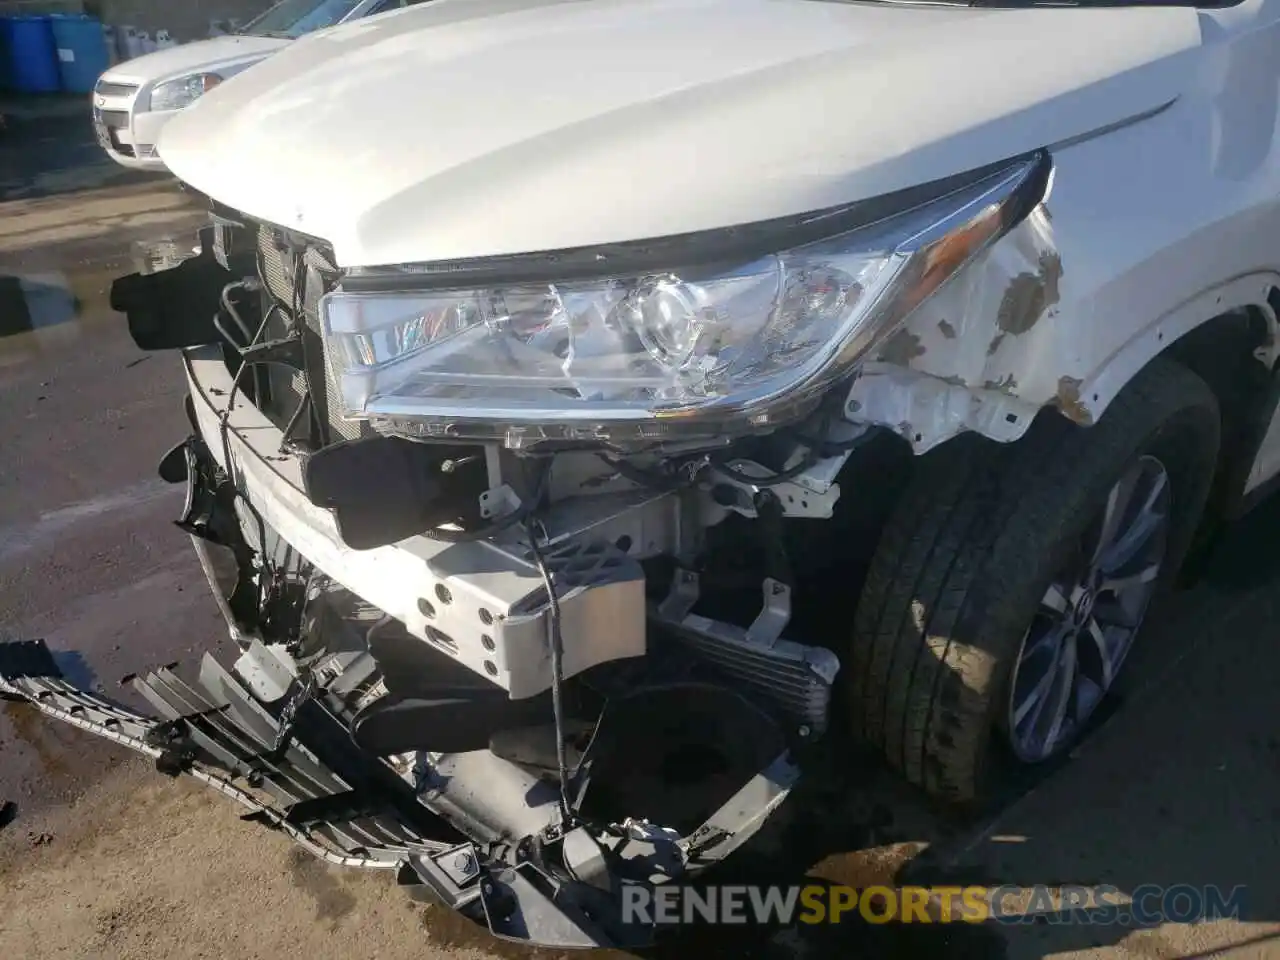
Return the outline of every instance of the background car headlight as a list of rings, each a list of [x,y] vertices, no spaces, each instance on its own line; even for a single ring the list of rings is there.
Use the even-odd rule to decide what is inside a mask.
[[[150,96],[150,111],[156,112],[180,109],[189,105],[209,90],[221,83],[222,79],[219,75],[211,73],[202,73],[159,84],[153,89]]]
[[[326,354],[344,417],[369,420],[380,432],[421,437],[500,438],[513,447],[548,439],[599,440],[622,444],[666,438],[733,434],[773,428],[808,413],[826,388],[849,371],[874,343],[893,332],[916,306],[1040,202],[1047,181],[1048,157],[1038,155],[936,192],[837,235],[725,266],[670,267],[627,276],[451,289],[369,289],[373,286],[439,286],[448,272],[430,267],[350,272],[341,287],[320,300]],[[802,223],[810,233],[827,220],[817,214]]]

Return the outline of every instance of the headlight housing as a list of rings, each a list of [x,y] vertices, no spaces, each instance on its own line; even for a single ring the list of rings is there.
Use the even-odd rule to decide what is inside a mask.
[[[379,432],[422,438],[500,439],[513,448],[548,440],[597,441],[624,446],[667,439],[711,438],[771,429],[807,414],[823,393],[952,275],[1024,217],[1044,196],[1050,163],[1039,154],[1000,167],[899,195],[788,221],[642,244],[473,264],[460,263],[349,271],[340,287],[319,301],[326,355],[343,417],[369,420]],[[616,260],[652,260],[648,269],[612,270]],[[801,242],[763,248],[782,251],[760,254],[750,247],[789,239]],[[511,279],[504,283],[483,278],[486,270]]]
[[[151,112],[169,111],[185,108],[222,81],[222,77],[214,73],[200,73],[159,84],[151,91],[149,107]]]

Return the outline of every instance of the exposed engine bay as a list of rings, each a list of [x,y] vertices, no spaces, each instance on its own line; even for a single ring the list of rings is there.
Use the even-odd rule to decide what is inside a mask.
[[[208,654],[194,683],[162,668],[133,682],[162,718],[156,721],[66,684],[39,643],[0,650],[0,692],[27,698],[47,713],[154,757],[161,771],[194,774],[333,863],[389,868],[507,938],[564,947],[643,943],[652,932],[621,922],[624,888],[686,880],[749,841],[796,784],[805,750],[829,730],[841,632],[858,596],[859,548],[869,553],[912,442],[900,432],[847,416],[852,360],[870,347],[855,325],[839,355],[830,326],[864,296],[881,305],[885,325],[911,313],[919,298],[1018,223],[1044,192],[1044,158],[974,177],[947,196],[946,231],[911,232],[938,219],[930,200],[908,210],[908,254],[874,254],[896,272],[800,260],[788,275],[766,257],[751,275],[707,282],[777,290],[770,331],[736,345],[714,333],[701,368],[673,315],[722,325],[716,310],[679,305],[687,285],[675,276],[605,284],[586,279],[533,292],[459,294],[467,264],[411,295],[378,289],[387,276],[337,269],[326,243],[213,204],[198,254],[173,268],[117,280],[111,296],[141,350],[180,350],[188,379],[191,435],[162,458],[160,476],[188,491],[178,526],[190,536],[238,651],[230,670]],[[730,408],[710,388],[731,369],[764,397]],[[504,364],[522,365],[523,387],[487,386]],[[881,209],[856,211],[876,236]],[[432,307],[433,283],[446,284],[446,308]],[[645,404],[668,405],[661,417],[636,416]],[[443,350],[442,373],[421,365]],[[563,262],[566,276],[598,266]]]
[[[393,869],[506,938],[568,947],[644,943],[651,932],[619,925],[620,887],[682,880],[721,860],[753,835],[797,782],[800,752],[825,732],[839,659],[833,651],[790,636],[794,573],[786,546],[788,517],[830,518],[840,492],[834,478],[850,454],[875,434],[863,427],[828,424],[821,444],[780,436],[680,461],[567,449],[529,458],[494,445],[386,437],[333,416],[313,306],[329,279],[322,250],[292,244],[275,229],[220,223],[202,232],[202,254],[169,271],[123,278],[112,294],[141,348],[185,350],[192,435],[162,460],[161,477],[188,487],[180,528],[189,534],[240,652],[229,671],[207,654],[196,682],[186,682],[166,667],[133,681],[161,718],[153,720],[67,684],[40,643],[9,646],[0,657],[0,688],[57,717],[152,756],[163,772],[194,774],[332,863]]]

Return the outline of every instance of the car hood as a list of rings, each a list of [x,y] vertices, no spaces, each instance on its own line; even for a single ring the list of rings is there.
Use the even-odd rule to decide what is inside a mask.
[[[1188,81],[1186,57],[1201,41],[1194,8],[1011,10],[780,0],[436,0],[423,6],[311,35],[210,93],[166,127],[159,146],[171,171],[200,191],[246,214],[328,240],[341,266],[363,266],[557,249],[670,235],[800,213],[916,185],[1081,135],[1170,103]]]
[[[250,36],[223,36],[184,44],[164,49],[129,60],[106,71],[101,78],[106,81],[141,85],[202,71],[215,72],[220,68],[228,69],[240,66],[245,62],[261,59],[288,45],[291,41],[279,38]]]

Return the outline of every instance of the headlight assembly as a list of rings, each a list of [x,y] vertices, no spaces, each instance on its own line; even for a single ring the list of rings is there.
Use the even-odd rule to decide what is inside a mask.
[[[175,110],[185,108],[205,93],[223,81],[218,74],[208,73],[201,73],[162,83],[153,88],[150,97],[150,111],[155,112]]]
[[[659,439],[710,438],[770,429],[808,413],[821,395],[938,287],[1025,216],[1044,197],[1048,157],[1037,155],[962,180],[795,220],[707,234],[722,247],[699,245],[696,237],[514,260],[487,266],[509,282],[483,276],[484,262],[352,271],[320,304],[327,357],[344,417],[369,420],[381,432],[414,437],[497,438],[516,448],[545,440],[596,440],[624,446]],[[802,241],[762,255],[749,246],[787,239]]]

